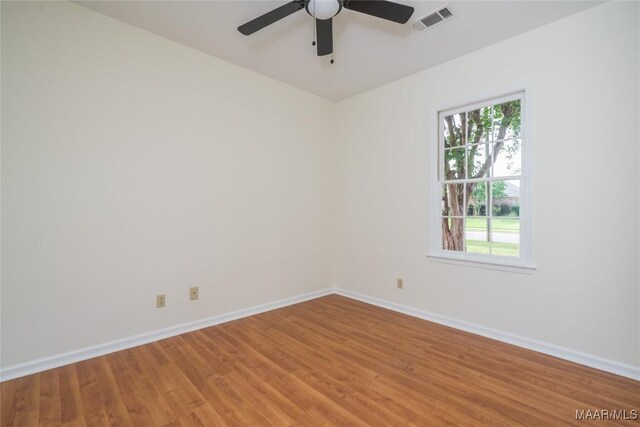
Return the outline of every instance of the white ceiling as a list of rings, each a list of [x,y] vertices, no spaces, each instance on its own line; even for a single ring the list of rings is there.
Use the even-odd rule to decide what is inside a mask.
[[[422,70],[591,7],[601,2],[595,1],[400,1],[417,9],[408,24],[401,25],[344,9],[334,20],[334,52],[335,64],[331,65],[328,57],[317,57],[311,43],[313,39],[313,19],[303,10],[296,13],[248,37],[237,32],[238,26],[287,2],[287,1],[79,1],[83,6],[276,79],[333,101],[337,101]],[[457,17],[419,35],[411,32],[410,23],[446,3]]]

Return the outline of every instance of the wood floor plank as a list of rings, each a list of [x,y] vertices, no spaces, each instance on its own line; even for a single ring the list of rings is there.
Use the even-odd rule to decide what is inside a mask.
[[[39,414],[40,392],[42,372],[18,379],[16,392],[17,398],[14,425],[20,426],[23,425],[25,426],[38,425],[39,421]]]
[[[6,381],[0,384],[0,425],[5,426],[13,425],[15,419],[17,407],[17,400],[19,396],[17,393],[17,389],[18,379],[13,381]]]
[[[100,386],[98,377],[95,368],[97,359],[91,359],[75,364],[78,376],[79,388],[79,392],[81,399],[85,423],[89,426],[103,426],[108,425],[108,419],[105,406],[102,401],[100,393]]]
[[[467,426],[562,425],[640,425],[639,420],[576,420],[576,410],[626,410],[628,415],[640,409],[640,382],[345,298],[331,295],[18,379],[0,385],[0,427],[51,425],[74,426],[338,426],[428,426],[451,425]]]
[[[84,425],[84,421],[82,405],[82,400],[80,394],[80,386],[75,365],[67,365],[59,369],[60,402],[61,412],[61,423],[64,425]]]
[[[61,413],[61,402],[60,393],[59,374],[60,370],[50,370],[42,373],[41,380],[39,414],[39,425],[46,426],[50,426],[54,427],[62,424]]]

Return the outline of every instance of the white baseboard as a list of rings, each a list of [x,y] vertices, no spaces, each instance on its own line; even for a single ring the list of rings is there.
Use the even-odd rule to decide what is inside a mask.
[[[640,380],[640,368],[547,343],[523,337],[475,324],[447,317],[373,297],[342,289],[325,289],[215,316],[208,318],[105,343],[6,367],[0,369],[0,382],[9,380],[130,348],[189,332],[306,301],[328,295],[333,293],[412,316],[514,345],[636,380]]]
[[[590,367],[640,381],[640,367],[633,366],[587,354],[578,351],[512,334],[475,324],[435,314],[418,309],[405,306],[381,299],[338,288],[335,293],[346,297],[408,315],[468,332],[556,357]]]
[[[38,359],[23,363],[4,367],[0,369],[0,382],[9,380],[96,357],[145,344],[174,336],[223,323],[261,313],[313,299],[333,293],[333,289],[326,289],[296,296],[272,302],[203,319],[125,338],[56,355]]]

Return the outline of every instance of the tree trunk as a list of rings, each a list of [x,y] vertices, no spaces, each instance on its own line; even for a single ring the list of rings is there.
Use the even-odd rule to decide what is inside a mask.
[[[453,218],[451,220],[451,227],[447,218],[443,218],[442,222],[443,250],[464,251],[463,243],[464,239],[463,238],[463,219]]]
[[[442,226],[443,246],[444,250],[464,251],[463,226],[463,220],[460,218],[450,218],[451,225],[448,218],[443,218]],[[456,184],[450,184],[446,185],[445,204],[448,208],[450,216],[463,216],[464,203],[463,198],[464,185]]]

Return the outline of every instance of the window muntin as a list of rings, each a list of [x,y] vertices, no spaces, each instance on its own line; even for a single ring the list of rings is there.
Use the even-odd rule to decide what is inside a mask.
[[[526,142],[522,133],[524,92],[515,94],[439,113],[438,178],[441,199],[440,220],[440,252],[464,257],[464,259],[522,261],[523,231],[521,213],[521,202],[526,194],[525,177],[523,173],[523,146]]]

